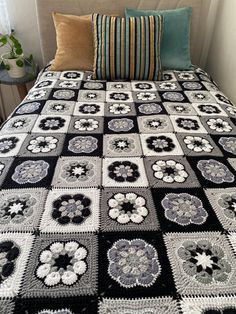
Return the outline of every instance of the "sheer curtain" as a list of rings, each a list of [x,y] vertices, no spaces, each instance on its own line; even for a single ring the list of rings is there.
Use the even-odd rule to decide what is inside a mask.
[[[6,0],[0,0],[0,34],[10,34],[11,30],[9,19],[9,17],[7,9]]]

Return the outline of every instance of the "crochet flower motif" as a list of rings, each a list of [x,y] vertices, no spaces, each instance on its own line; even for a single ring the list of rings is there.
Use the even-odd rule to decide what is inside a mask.
[[[178,76],[180,79],[185,80],[194,80],[195,78],[194,74],[186,72],[181,72],[183,73],[179,73]]]
[[[10,127],[14,129],[19,130],[23,129],[25,127],[29,126],[30,122],[31,122],[30,118],[21,118],[14,120],[10,125]]]
[[[177,85],[175,83],[169,82],[165,82],[161,83],[158,85],[160,89],[167,90],[175,90],[177,89]]]
[[[166,92],[161,96],[165,99],[172,101],[182,101],[184,100],[184,96],[180,93],[176,92]]]
[[[159,263],[156,249],[151,245],[145,241],[141,239],[127,240],[124,239],[116,241],[108,251],[108,257],[109,263],[108,272],[111,278],[121,285],[120,286],[127,288],[130,288],[138,286],[147,287],[152,286],[161,272],[161,267]]]
[[[196,82],[185,82],[182,84],[185,89],[192,90],[197,90],[202,89],[202,85],[200,83]]]
[[[149,129],[152,130],[159,130],[163,129],[168,125],[166,119],[162,118],[149,118],[151,119],[146,119],[144,122],[144,127]]]
[[[99,124],[97,120],[91,118],[87,119],[83,119],[85,118],[81,119],[80,119],[74,122],[74,128],[80,131],[92,131],[96,130],[99,126]]]
[[[156,99],[157,97],[155,93],[153,92],[140,92],[136,94],[138,100],[144,100],[142,101],[149,100],[151,101]]]
[[[113,131],[116,132],[127,132],[133,128],[134,126],[133,120],[125,118],[121,118],[123,119],[113,119],[108,122],[108,128]]]
[[[27,103],[18,108],[16,111],[17,114],[27,114],[32,113],[39,109],[40,107],[40,103],[36,102],[30,102],[32,103]]]
[[[44,80],[46,81],[42,81],[35,86],[35,88],[39,88],[48,87],[52,85],[52,81],[48,80]]]
[[[127,152],[125,153],[130,152],[135,149],[135,143],[133,139],[128,137],[120,137],[118,138],[112,138],[109,142],[109,149],[118,153]]]
[[[208,94],[200,93],[202,92],[192,92],[191,97],[197,101],[210,101],[210,98]]]
[[[230,132],[232,131],[232,128],[228,122],[223,120],[224,119],[219,118],[215,119],[216,118],[212,118],[207,121],[207,124],[211,130],[213,130],[219,133]]]
[[[79,72],[71,71],[69,72],[67,72],[63,74],[63,78],[64,77],[68,79],[78,79],[82,76],[81,75]]]
[[[232,137],[222,137],[219,139],[219,143],[224,149],[224,150],[233,154],[236,155],[236,138]]]
[[[135,84],[135,88],[142,90],[147,90],[152,89],[152,84],[146,83],[147,82],[143,83],[137,83]]]
[[[30,140],[29,144],[27,147],[28,150],[35,154],[40,153],[47,153],[57,148],[57,144],[59,140],[53,136],[39,136],[35,138],[31,140]]]
[[[34,183],[36,183],[40,181],[45,177],[46,177],[48,173],[49,165],[48,163],[42,160],[27,160],[22,163],[16,167],[13,176],[12,174],[12,179],[19,184]]]
[[[210,153],[213,149],[214,148],[207,139],[204,138],[199,136],[186,136],[183,140],[188,149],[189,149],[197,153],[204,152]]]
[[[34,206],[37,202],[35,198],[29,194],[25,193],[27,194],[16,195],[7,197],[6,199],[0,200],[0,224],[5,225],[3,224],[7,224],[11,222],[16,224],[22,222],[33,214],[33,210]]]
[[[68,81],[64,80],[66,81],[62,81],[59,83],[59,87],[64,88],[75,88],[77,85],[78,84],[74,81],[70,81],[70,80]]]
[[[224,164],[213,159],[208,159],[210,160],[200,160],[197,164],[198,169],[200,170],[203,177],[212,182],[218,184],[222,184],[220,183],[226,182],[230,183],[234,181],[234,177],[235,178],[233,174]]]
[[[118,104],[115,103],[115,104],[110,105],[109,108],[109,112],[113,113],[115,115],[127,114],[128,113],[132,110],[131,109],[129,105],[123,104],[122,103]]]
[[[177,105],[173,104],[174,105],[170,105],[171,110],[172,110],[177,113],[181,113],[186,114],[190,112],[191,112],[191,108],[192,107],[181,104]]]
[[[226,109],[231,115],[236,116],[236,108],[233,106],[228,106]]]
[[[108,214],[111,219],[115,220],[119,223],[122,224],[126,224],[130,222],[132,222],[136,224],[138,224],[142,223],[145,218],[148,214],[148,210],[146,207],[146,200],[142,197],[138,195],[135,193],[118,193],[108,200],[109,211]]]
[[[0,153],[3,154],[7,153],[16,147],[16,145],[19,141],[20,140],[16,137],[12,136],[13,137],[9,137],[1,138],[0,141]]]
[[[84,83],[84,88],[92,90],[96,90],[103,89],[103,84],[98,82],[88,82]]]
[[[188,118],[177,118],[176,120],[177,126],[181,128],[189,131],[190,130],[198,130],[200,128],[197,120],[192,119]]]
[[[172,182],[183,183],[187,179],[189,175],[188,174],[185,170],[185,166],[180,163],[173,160],[157,160],[152,166],[153,171],[154,169],[154,176],[159,180],[161,180],[167,183],[174,183]]]
[[[8,278],[12,275],[15,270],[16,262],[16,261],[20,254],[20,250],[17,244],[12,241],[1,241],[0,244],[0,285]]]
[[[235,220],[236,218],[236,192],[234,193],[225,193],[221,194],[219,199],[218,200],[218,205],[223,209],[224,215],[228,218],[232,220]]]
[[[36,314],[74,314],[74,312],[72,312],[68,309],[62,308],[64,309],[54,310],[56,311],[48,309],[44,310],[41,311]]]
[[[154,151],[158,153],[165,152],[171,152],[175,148],[175,144],[174,144],[172,139],[168,137],[164,136],[151,136],[146,139],[147,146],[149,149]]]
[[[94,165],[90,162],[86,160],[82,160],[84,161],[72,161],[67,163],[63,165],[61,175],[66,181],[70,182],[85,181],[92,177],[94,174]]]
[[[69,105],[67,103],[59,102],[60,101],[52,103],[51,103],[48,108],[51,111],[57,113],[63,113],[69,110]]]
[[[80,224],[90,216],[91,212],[90,208],[91,202],[91,200],[84,195],[82,194],[77,194],[71,195],[67,194],[61,196],[53,202],[52,207],[52,216],[59,224],[63,225],[71,223],[78,224]]]
[[[96,100],[100,97],[99,96],[98,92],[95,91],[91,92],[93,91],[88,91],[84,93],[83,97],[88,100]]]
[[[57,130],[63,127],[64,127],[66,120],[60,117],[48,117],[46,118],[45,118],[40,121],[39,128],[40,128],[45,131],[52,130]]]
[[[140,112],[140,113],[147,114],[157,114],[161,112],[162,111],[162,107],[158,104],[154,103],[149,103],[145,104],[141,104],[138,108]]]
[[[75,95],[75,91],[66,89],[60,89],[62,90],[58,90],[53,93],[53,97],[57,99],[65,99],[67,100],[73,98]]]
[[[68,286],[71,286],[77,282],[78,282],[82,275],[86,272],[87,268],[86,258],[88,253],[86,248],[78,243],[77,241],[67,241],[65,242],[55,242],[50,245],[41,252],[39,258],[39,263],[36,270],[36,274],[37,278],[43,281],[46,286],[51,287],[61,284]]]
[[[199,105],[198,107],[200,111],[208,114],[219,114],[221,112],[218,107],[217,107],[213,105],[205,104],[201,104],[203,105]]]
[[[108,174],[110,178],[118,182],[126,182],[124,181],[130,182],[134,182],[140,177],[140,173],[136,164],[129,161],[125,161],[119,162],[121,161],[115,161],[108,166]]]
[[[72,138],[69,142],[68,149],[73,152],[76,153],[90,153],[97,149],[98,147],[98,140],[95,138],[91,136],[79,136]]]
[[[84,114],[95,114],[99,112],[100,110],[100,106],[95,104],[84,104],[79,107],[79,112],[83,113]]]
[[[47,91],[42,89],[43,90],[38,90],[30,92],[30,93],[27,97],[28,100],[31,100],[40,99],[44,97],[46,95]]]
[[[232,266],[227,260],[224,252],[222,248],[218,246],[213,244],[207,240],[201,240],[197,242],[193,241],[185,241],[182,245],[178,250],[178,256],[183,260],[182,265],[183,270],[186,274],[202,284],[206,284],[221,282],[227,282],[228,277],[232,270]]]
[[[185,226],[191,224],[201,225],[207,220],[208,214],[204,208],[202,203],[200,199],[192,195],[185,193],[178,194],[170,193],[165,196],[161,203],[165,211],[165,217],[171,221],[175,222],[181,226]]]
[[[222,102],[227,104],[231,104],[231,101],[223,95],[219,94],[215,94],[215,98],[216,96],[218,100]]]
[[[118,92],[120,93],[114,92],[109,95],[110,99],[112,99],[116,101],[125,101],[129,99],[129,95],[126,93]]]

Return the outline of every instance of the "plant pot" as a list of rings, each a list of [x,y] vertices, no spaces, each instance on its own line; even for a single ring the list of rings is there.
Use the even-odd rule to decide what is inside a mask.
[[[9,70],[7,70],[8,73],[10,77],[15,78],[19,78],[24,77],[26,73],[25,70],[25,65],[24,65],[21,67],[17,65],[17,61],[19,60],[23,62],[24,64],[24,60],[23,55],[19,56],[16,58],[10,58],[10,54],[8,53],[1,55],[1,58],[4,64],[9,66]]]

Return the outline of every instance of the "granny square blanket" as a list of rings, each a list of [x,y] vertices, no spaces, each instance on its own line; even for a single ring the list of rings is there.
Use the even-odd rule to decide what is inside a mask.
[[[73,71],[51,72],[47,66],[39,76],[37,81],[24,100],[3,125],[0,132],[0,314],[7,314],[163,314],[205,314],[236,313],[236,108],[211,79],[208,74],[199,68],[189,71],[164,71],[164,81],[92,81],[90,72]]]

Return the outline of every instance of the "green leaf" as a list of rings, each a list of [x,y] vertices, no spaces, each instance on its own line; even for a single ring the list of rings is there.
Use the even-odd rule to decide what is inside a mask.
[[[23,51],[21,47],[17,47],[15,50],[15,53],[18,55],[22,55]]]
[[[4,35],[0,37],[0,41],[2,44],[2,46],[6,44],[7,44],[7,36]]]
[[[10,70],[10,65],[8,64],[4,64],[4,68],[8,71]]]
[[[24,66],[24,62],[21,60],[17,60],[16,63],[18,67],[23,67]]]

